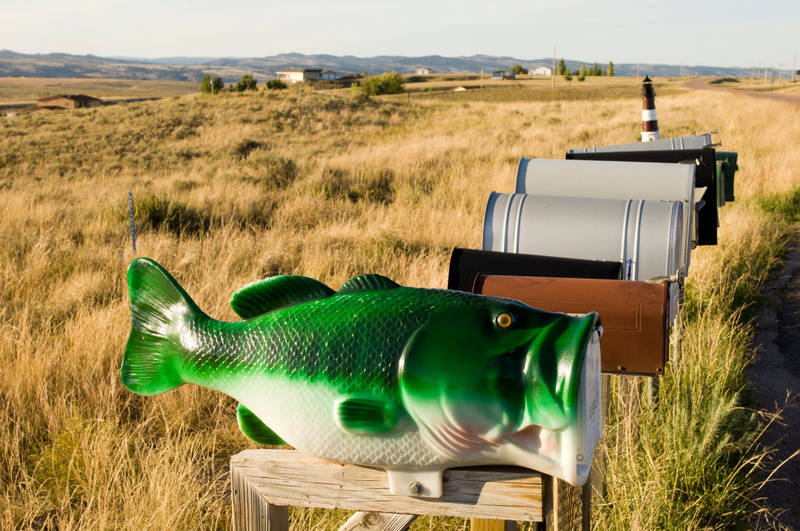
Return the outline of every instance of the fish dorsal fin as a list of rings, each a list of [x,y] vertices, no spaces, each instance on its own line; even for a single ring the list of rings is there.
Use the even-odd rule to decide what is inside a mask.
[[[237,409],[237,418],[240,429],[247,438],[257,443],[265,445],[287,445],[284,441],[261,421],[258,417],[243,405],[239,403]]]
[[[351,279],[341,286],[337,293],[340,294],[367,291],[377,291],[394,289],[400,287],[400,285],[388,278],[378,274],[365,274]]]
[[[330,288],[317,280],[308,277],[291,275],[283,275],[260,280],[252,283],[234,293],[231,299],[230,304],[234,312],[245,320],[273,311],[285,308],[306,302],[326,298],[336,293]]]

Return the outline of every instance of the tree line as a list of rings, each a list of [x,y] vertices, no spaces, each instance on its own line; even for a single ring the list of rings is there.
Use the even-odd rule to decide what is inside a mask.
[[[564,77],[567,81],[571,80],[573,74],[577,75],[578,81],[583,81],[588,76],[615,76],[613,61],[609,61],[608,65],[599,65],[596,61],[593,66],[587,67],[584,65],[578,70],[571,72],[567,66],[563,58],[558,62],[557,74]],[[508,70],[516,75],[522,75],[529,74],[529,71],[517,63]]]
[[[583,81],[588,76],[606,76],[611,77],[615,76],[613,61],[609,61],[607,66],[603,65],[600,67],[596,61],[593,66],[587,67],[583,64],[579,70],[570,72],[570,71],[562,57],[558,64],[557,70],[557,74],[563,76],[568,81],[572,80],[572,75],[576,73],[578,81]]]
[[[351,87],[353,92],[367,96],[404,93],[404,81],[401,74],[394,71],[375,76],[368,76],[365,71],[364,78],[360,83],[353,83]],[[225,90],[231,92],[242,92],[252,90],[257,90],[257,80],[252,76],[248,74],[243,75],[238,83],[229,85],[226,89],[221,77],[215,75],[207,74],[201,79],[201,92],[205,94],[217,94]],[[279,79],[272,79],[266,82],[266,89],[286,89],[288,85]]]
[[[205,94],[217,94],[225,90],[232,92],[238,92],[253,91],[257,90],[257,81],[251,74],[244,74],[236,84],[232,84],[226,89],[222,78],[216,75],[206,74],[201,81],[201,92]],[[284,89],[288,86],[279,79],[272,79],[266,83],[266,89]]]

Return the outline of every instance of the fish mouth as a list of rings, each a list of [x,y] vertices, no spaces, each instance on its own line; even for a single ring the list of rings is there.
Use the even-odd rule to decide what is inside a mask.
[[[592,313],[580,316],[564,315],[540,331],[529,344],[525,354],[522,372],[525,383],[524,412],[520,428],[521,432],[530,426],[539,426],[545,429],[555,431],[562,430],[577,422],[578,394],[581,373],[588,345],[594,331],[597,314]]]

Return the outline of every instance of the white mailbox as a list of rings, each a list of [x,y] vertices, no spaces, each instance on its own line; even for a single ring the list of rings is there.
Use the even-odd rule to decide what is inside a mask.
[[[484,219],[483,250],[594,260],[621,261],[624,266],[623,279],[645,280],[657,277],[670,277],[678,275],[681,269],[682,202],[676,201],[651,201],[632,199],[607,199],[547,196],[523,194],[507,194],[491,192]]]
[[[540,196],[555,196],[612,199],[634,199],[652,201],[677,201],[682,203],[682,229],[678,245],[680,270],[685,276],[688,272],[691,249],[696,242],[694,224],[695,164],[683,164],[605,161],[533,159],[522,158],[518,166],[515,192]]]
[[[568,153],[587,153],[604,152],[627,151],[647,151],[670,150],[695,149],[701,149],[712,145],[711,133],[707,133],[701,135],[663,139],[646,142],[640,142],[602,146],[590,147],[574,149],[570,149]]]

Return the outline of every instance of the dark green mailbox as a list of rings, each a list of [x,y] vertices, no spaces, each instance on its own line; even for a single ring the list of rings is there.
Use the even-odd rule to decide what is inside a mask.
[[[735,197],[734,192],[734,177],[735,173],[738,169],[738,152],[716,151],[717,178],[723,182],[724,190],[724,197],[725,201],[734,201]]]

